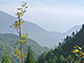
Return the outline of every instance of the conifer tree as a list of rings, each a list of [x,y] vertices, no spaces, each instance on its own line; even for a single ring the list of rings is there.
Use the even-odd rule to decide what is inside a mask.
[[[27,52],[28,51],[27,57],[25,63],[35,63],[34,56],[33,55],[33,51],[31,50],[31,46],[29,44],[28,48]]]
[[[2,57],[2,63],[9,63],[9,59],[7,55],[4,53]]]

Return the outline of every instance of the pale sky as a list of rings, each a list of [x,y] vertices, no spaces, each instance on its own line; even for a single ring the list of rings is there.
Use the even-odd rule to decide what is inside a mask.
[[[31,22],[36,24],[45,29],[49,31],[65,32],[71,28],[76,25],[82,25],[84,22],[84,0],[25,0],[23,1],[28,2],[28,8],[26,14],[24,15],[24,19]],[[17,7],[20,7],[21,3],[23,0],[0,0],[0,10],[7,13],[12,15],[15,16],[15,14],[17,11]]]

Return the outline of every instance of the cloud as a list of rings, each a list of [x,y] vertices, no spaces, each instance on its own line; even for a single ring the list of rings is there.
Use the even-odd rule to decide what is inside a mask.
[[[37,20],[40,18],[42,19],[41,17],[45,18],[45,20],[50,18],[53,19],[52,18],[58,17],[57,18],[62,18],[62,19],[67,17],[67,18],[73,18],[74,17],[84,16],[84,8],[83,7],[80,9],[75,8],[75,6],[74,7],[73,6],[70,6],[70,8],[67,8],[68,6],[66,7],[66,6],[64,6],[62,8],[60,7],[61,5],[57,7],[54,6],[54,7],[51,7],[47,5],[46,6],[40,6],[40,7],[29,7],[28,12],[31,17],[31,15],[36,18],[36,17],[40,17]],[[72,9],[71,7],[73,7]],[[45,16],[48,16],[48,17]],[[48,18],[48,17],[50,17]],[[46,17],[46,18],[45,17]],[[47,21],[48,21],[48,20]]]
[[[47,1],[49,0],[27,0],[29,1],[25,0],[26,1],[28,2],[28,7],[29,7],[26,14],[24,15],[24,19],[32,22],[37,24],[43,28],[46,29],[53,31],[53,30],[55,31],[59,31],[63,32],[69,29],[73,26],[75,25],[82,24],[84,20],[84,6],[81,4],[77,4],[77,1],[76,3],[74,2],[67,3],[61,2],[56,0],[56,1],[54,0],[50,1],[52,0]],[[11,2],[10,0],[9,4],[4,4],[6,3],[0,4],[0,10],[1,10],[10,14],[14,16],[15,14],[15,12],[17,12],[16,8],[19,7],[20,7],[21,1],[15,0],[13,1],[15,2]],[[60,27],[63,26],[63,28]]]
[[[74,5],[60,4],[59,3],[53,6],[48,5],[44,4],[44,6],[42,5],[43,6],[32,7],[34,6],[29,7],[28,12],[27,14],[29,15],[25,18],[28,20],[28,19],[33,22],[39,24],[40,24],[40,26],[49,30],[53,27],[54,27],[54,30],[57,31],[61,31],[62,32],[67,30],[71,28],[72,26],[82,24],[84,19],[83,20],[84,14],[84,7],[82,6]],[[64,28],[61,28],[62,25]]]
[[[0,0],[0,3],[5,1],[7,0]]]

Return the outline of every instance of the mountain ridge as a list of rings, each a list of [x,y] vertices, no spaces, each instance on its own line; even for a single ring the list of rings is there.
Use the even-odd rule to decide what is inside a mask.
[[[38,58],[37,62],[35,63],[74,63],[76,61],[78,63],[78,61],[76,60],[78,60],[82,63],[84,63],[84,58],[82,58],[83,55],[82,54],[84,51],[84,23],[81,28],[78,32],[74,34],[74,32],[72,35],[68,36],[65,37],[67,38],[64,38],[62,42],[61,41],[57,47],[54,48],[56,49],[52,49],[47,52],[42,53]],[[78,59],[81,58],[80,60]],[[74,29],[73,27],[72,29]],[[81,53],[81,57],[80,55]]]
[[[42,46],[46,46],[51,48],[52,47],[56,44],[57,44],[57,41],[58,43],[60,38],[55,35],[54,35],[50,32],[45,30],[37,25],[28,21],[25,21],[22,25],[22,31],[23,33],[28,32],[29,36],[29,38],[33,39],[34,40],[39,44]],[[0,33],[10,33],[17,34],[16,30],[8,28],[13,24],[14,20],[15,22],[15,17],[12,16],[8,14],[1,11],[0,12],[0,17],[1,15],[0,19],[1,23],[0,26],[1,24],[0,29]],[[3,18],[4,16],[4,20]],[[51,42],[52,42],[52,43],[51,44]]]
[[[52,48],[56,45],[58,45],[59,41],[63,40],[61,39],[63,38],[67,35],[65,33],[55,32],[50,32],[40,27],[36,24],[32,23],[28,21],[25,21],[24,19],[24,23],[22,25],[22,31],[23,33],[27,33],[28,31],[29,37],[30,38],[36,41],[39,45],[44,46],[48,46],[46,47]],[[0,19],[0,23],[1,21],[0,26],[0,33],[10,33],[17,34],[16,30],[14,29],[10,29],[10,27],[14,22],[16,18],[15,17],[10,15],[7,13],[0,11],[0,17],[1,15]],[[3,18],[4,16],[4,20]]]

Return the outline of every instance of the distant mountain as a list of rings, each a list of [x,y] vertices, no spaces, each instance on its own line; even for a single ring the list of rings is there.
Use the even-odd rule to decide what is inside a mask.
[[[23,33],[28,32],[29,36],[29,38],[33,39],[34,40],[39,44],[42,46],[52,47],[58,43],[59,41],[60,40],[61,40],[63,36],[59,33],[60,34],[58,37],[58,33],[56,34],[53,33],[45,30],[37,25],[28,21],[25,21],[22,26],[22,31]],[[16,30],[12,29],[10,29],[10,27],[14,22],[16,18],[8,14],[1,11],[0,12],[0,33],[10,33],[17,34]]]
[[[45,30],[37,25],[28,21],[25,21],[22,25],[22,31],[23,33],[28,32],[29,36],[29,38],[33,39],[34,40],[39,44],[42,46],[46,46],[50,48],[53,47],[59,43],[60,40],[61,42],[62,38],[63,38],[67,35],[71,33],[72,32],[74,31],[72,29],[68,31],[67,32],[67,33],[54,32],[50,32]],[[9,27],[14,23],[14,22],[16,18],[4,12],[0,11],[0,33],[10,33],[17,34],[16,30],[15,30]],[[75,27],[74,30],[76,30]]]
[[[64,34],[68,35],[71,35],[73,31],[74,32],[76,33],[81,29],[81,25],[77,25],[73,27]]]
[[[61,36],[62,34],[63,38],[62,39],[66,37],[67,36],[68,36],[72,35],[73,31],[76,35],[77,31],[78,33],[81,28],[82,28],[81,25],[78,25],[74,26],[66,32],[62,33],[57,32],[53,32],[53,34],[55,34],[59,36]]]

